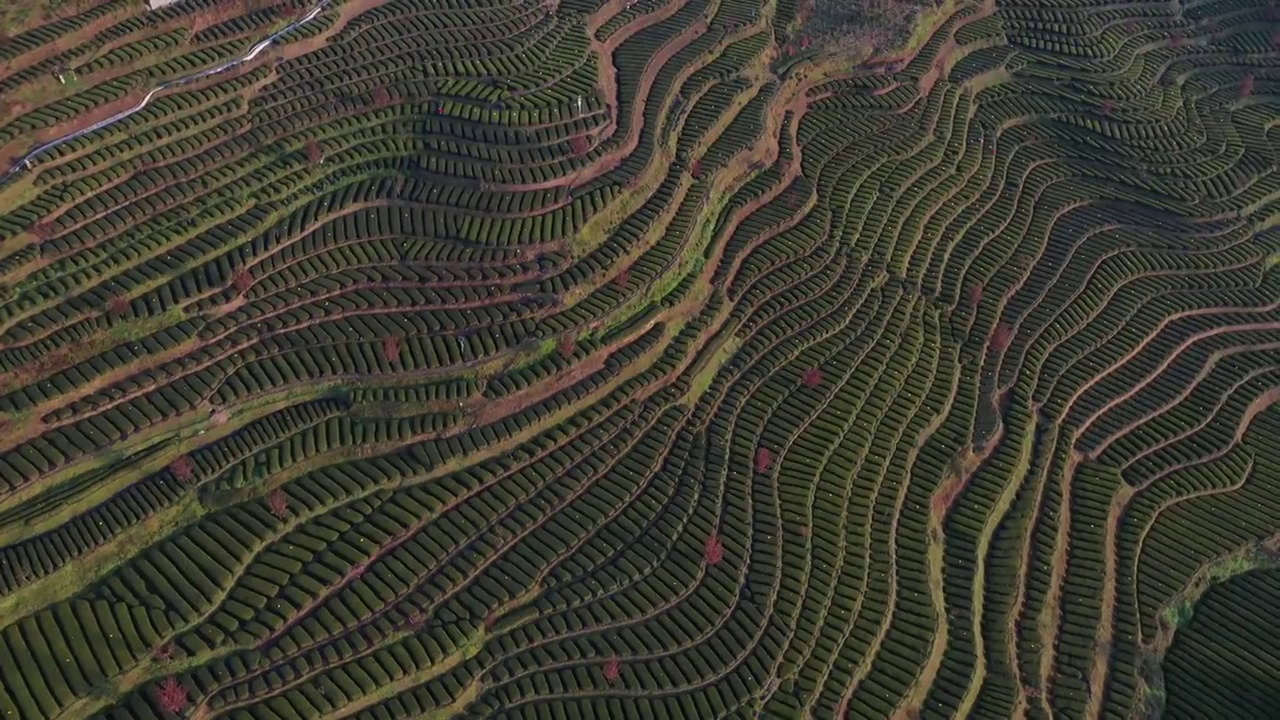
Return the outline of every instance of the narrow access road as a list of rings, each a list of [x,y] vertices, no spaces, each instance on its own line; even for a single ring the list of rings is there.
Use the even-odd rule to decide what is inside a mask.
[[[282,36],[314,19],[331,4],[331,0],[321,0],[308,13],[256,44],[243,55],[217,66],[162,83],[150,91],[134,106],[84,128],[38,146],[20,159],[5,173],[2,179],[6,180],[25,170],[31,169],[37,157],[47,151],[75,139],[108,127],[135,114],[145,108],[155,95],[169,89],[192,83],[229,70],[254,59]]]

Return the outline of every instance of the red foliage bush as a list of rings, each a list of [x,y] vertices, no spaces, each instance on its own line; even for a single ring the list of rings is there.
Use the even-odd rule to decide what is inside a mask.
[[[572,358],[576,349],[576,341],[572,334],[566,334],[560,338],[557,348],[561,357],[567,360]]]
[[[173,659],[175,652],[175,646],[171,643],[165,643],[153,649],[151,654],[154,659],[158,661],[167,661]]]
[[[270,511],[275,517],[282,519],[286,518],[290,513],[288,495],[281,489],[277,488],[269,493],[267,497],[267,504]]]
[[[1008,323],[1002,322],[997,324],[992,333],[990,340],[991,348],[997,352],[1001,352],[1008,348],[1011,343],[1014,333],[1013,329]]]
[[[46,219],[35,223],[31,228],[31,232],[38,238],[42,240],[46,240],[50,239],[56,235],[57,231],[55,223],[51,220]]]
[[[967,300],[970,307],[975,309],[980,305],[983,298],[983,286],[980,284],[974,284],[969,287],[967,291]]]
[[[173,460],[169,465],[169,470],[177,479],[185,484],[189,484],[193,481],[195,476],[196,466],[193,460],[190,456],[184,455]]]
[[[575,156],[583,156],[589,152],[591,145],[590,140],[584,135],[576,135],[569,140],[570,148]]]
[[[702,174],[702,168],[700,159],[693,161],[690,166],[689,173],[695,180],[701,178]]]
[[[232,282],[233,286],[238,293],[243,294],[253,287],[253,278],[247,269],[242,268],[233,275]]]
[[[1247,73],[1242,78],[1239,87],[1238,94],[1240,98],[1247,98],[1254,94],[1255,78],[1252,73]]]
[[[755,458],[755,471],[759,473],[763,473],[768,471],[772,463],[772,455],[769,449],[765,447],[760,447],[757,451]]]
[[[801,381],[806,387],[813,388],[820,386],[823,382],[823,375],[820,368],[814,367],[805,371]]]
[[[401,355],[401,338],[398,336],[388,336],[382,340],[381,348],[384,359],[389,363],[398,363]]]
[[[624,287],[629,284],[630,276],[630,267],[624,268],[612,279],[614,284],[619,287]]]
[[[323,162],[324,158],[324,154],[323,150],[315,139],[307,142],[305,149],[307,159],[310,164],[317,165]]]
[[[111,312],[117,315],[125,315],[129,310],[131,305],[128,297],[121,295],[114,295],[109,301],[108,305]]]
[[[1104,100],[1100,105],[1100,111],[1102,115],[1106,116],[1110,116],[1114,111],[1114,103],[1110,100]]]
[[[388,106],[391,102],[391,97],[389,91],[384,87],[378,87],[373,91],[372,96],[373,106],[376,108],[380,108]]]
[[[723,542],[717,534],[712,534],[707,538],[704,548],[704,559],[708,565],[715,565],[722,561],[724,556],[724,551]]]
[[[621,675],[621,665],[620,661],[615,657],[609,659],[606,663],[603,670],[603,674],[607,682],[611,684],[617,681]]]
[[[178,679],[171,676],[161,681],[155,690],[155,698],[158,706],[164,712],[175,714],[180,714],[189,705],[189,699],[186,690]]]

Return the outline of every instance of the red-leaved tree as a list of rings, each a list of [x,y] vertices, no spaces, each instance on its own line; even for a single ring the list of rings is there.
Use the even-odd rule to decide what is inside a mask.
[[[968,287],[967,294],[967,300],[970,307],[975,309],[980,305],[983,298],[983,286],[976,283]]]
[[[385,360],[389,363],[398,363],[400,359],[402,341],[400,337],[392,335],[384,338],[381,345],[382,353]]]
[[[567,360],[572,358],[576,348],[576,341],[572,334],[567,333],[560,338],[557,348],[561,357]]]
[[[629,284],[630,276],[630,268],[628,267],[622,269],[613,279],[614,284],[619,287],[624,287]]]
[[[250,272],[245,268],[241,268],[233,274],[232,282],[233,286],[238,293],[243,294],[247,293],[253,286],[253,278]]]
[[[51,220],[43,220],[36,223],[31,227],[31,231],[38,238],[42,240],[46,240],[50,239],[56,235],[57,231],[55,223]]]
[[[765,447],[759,447],[755,457],[755,471],[759,473],[764,473],[768,471],[772,463],[772,455],[769,449]]]
[[[108,305],[111,312],[117,315],[124,315],[130,310],[130,303],[129,298],[123,295],[114,295],[109,301]]]
[[[603,675],[607,682],[611,684],[617,681],[621,675],[621,663],[618,658],[613,657],[606,662],[603,669]]]
[[[1110,116],[1115,110],[1114,103],[1110,100],[1104,100],[1100,105],[1100,111],[1103,116]]]
[[[570,149],[575,156],[582,156],[588,153],[591,146],[590,141],[586,135],[576,135],[570,139]]]
[[[177,678],[170,676],[161,681],[155,689],[155,698],[158,706],[164,712],[179,715],[188,706],[189,700],[186,689]]]
[[[1254,94],[1255,78],[1252,73],[1247,73],[1242,78],[1239,87],[1238,94],[1240,98],[1246,98]]]
[[[389,91],[384,87],[380,86],[373,91],[372,96],[373,104],[375,108],[382,108],[388,106],[391,102],[391,97]]]
[[[990,340],[991,348],[997,352],[1002,352],[1010,346],[1014,333],[1013,328],[1007,323],[1000,321],[993,330]]]
[[[813,388],[820,386],[823,382],[823,375],[821,369],[817,367],[812,367],[805,371],[802,378],[802,382],[806,387]]]
[[[270,511],[275,517],[282,519],[286,518],[290,513],[288,496],[282,489],[278,488],[269,493],[267,497],[267,504]]]
[[[700,159],[696,159],[691,163],[689,171],[690,175],[696,180],[701,178],[702,174],[702,168]]]
[[[151,650],[152,659],[159,661],[168,661],[174,658],[175,652],[175,647],[172,642],[167,642]]]
[[[312,165],[317,165],[323,162],[324,158],[324,152],[316,140],[311,140],[306,143],[305,150],[308,162]]]
[[[706,539],[704,547],[704,560],[709,565],[715,565],[722,561],[724,556],[724,548],[723,543],[718,534],[712,534]]]
[[[173,460],[169,465],[169,469],[174,476],[180,481],[185,484],[189,484],[194,480],[196,468],[194,461],[190,456],[184,455]]]

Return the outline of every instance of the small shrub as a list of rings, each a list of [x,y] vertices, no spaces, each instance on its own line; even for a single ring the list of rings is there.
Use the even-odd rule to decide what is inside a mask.
[[[175,677],[170,676],[161,681],[155,690],[155,697],[158,707],[164,712],[174,714],[181,714],[185,710],[189,703],[187,692],[180,681]]]
[[[812,367],[805,371],[802,380],[803,386],[810,388],[815,388],[821,386],[824,379],[821,369],[817,367]]]
[[[316,140],[310,140],[305,146],[306,158],[311,165],[318,165],[323,163],[325,157],[324,152]]]
[[[384,359],[389,363],[398,363],[400,359],[402,339],[398,336],[388,336],[382,340],[381,348]]]
[[[56,236],[57,232],[56,224],[51,220],[46,219],[38,222],[33,225],[30,230],[35,236],[41,240],[48,240]]]
[[[768,472],[772,464],[772,455],[770,450],[765,447],[760,447],[756,453],[754,466],[757,473],[763,473]]]
[[[282,489],[278,488],[269,493],[267,497],[267,504],[270,511],[274,516],[280,519],[285,519],[290,515],[289,500],[285,492]]]
[[[557,348],[558,352],[562,358],[568,360],[572,358],[576,350],[576,341],[572,334],[565,334],[560,339]]]
[[[722,561],[724,556],[724,550],[723,543],[718,534],[712,534],[707,539],[704,546],[704,559],[707,564],[713,566]]]
[[[613,657],[607,661],[603,669],[603,674],[607,682],[611,684],[615,683],[621,677],[621,664],[619,659]]]
[[[188,454],[175,459],[170,463],[169,468],[170,472],[181,482],[185,484],[190,484],[195,479],[196,466],[193,459]]]
[[[1239,98],[1247,98],[1253,95],[1255,87],[1255,76],[1251,73],[1247,73],[1242,77],[1238,91]]]
[[[983,298],[983,286],[980,284],[974,284],[969,287],[966,294],[968,303],[971,308],[975,309],[980,305]]]
[[[991,348],[997,352],[1002,352],[1010,346],[1014,333],[1013,329],[1008,323],[1002,322],[997,324],[992,333],[990,340]]]
[[[233,275],[232,284],[235,290],[242,295],[248,292],[252,287],[254,282],[252,276],[246,268],[242,268]]]
[[[175,654],[175,646],[171,643],[165,643],[152,649],[152,658],[158,661],[167,661],[172,660]]]

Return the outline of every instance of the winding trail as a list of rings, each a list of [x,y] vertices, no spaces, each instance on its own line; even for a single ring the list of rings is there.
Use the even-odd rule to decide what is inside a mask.
[[[8,179],[27,169],[31,169],[34,160],[42,153],[78,138],[110,126],[135,114],[146,107],[154,96],[166,90],[185,85],[225,72],[252,60],[286,34],[314,19],[331,4],[331,0],[321,0],[308,13],[253,46],[243,55],[217,66],[162,83],[151,90],[134,106],[88,126],[38,146],[17,161],[0,179]]]

